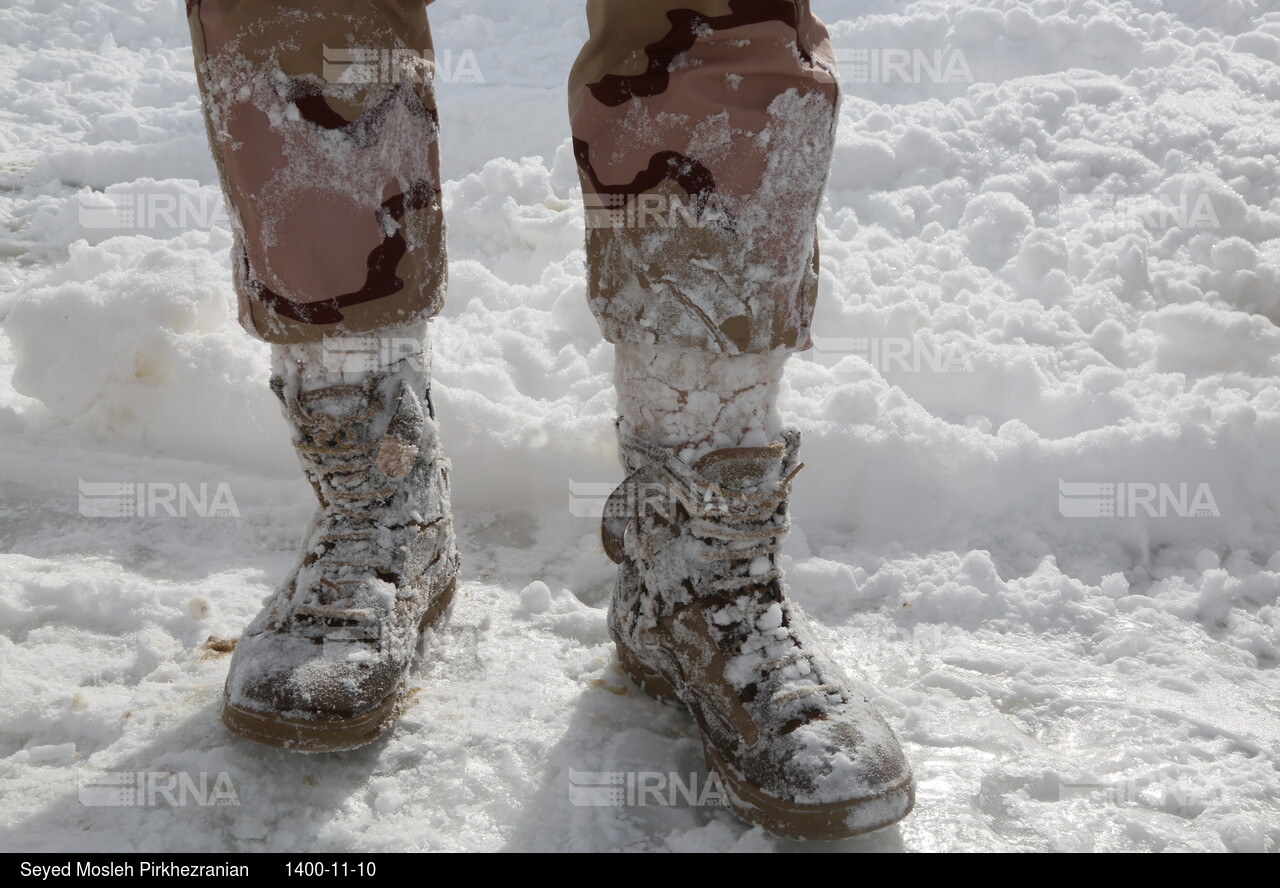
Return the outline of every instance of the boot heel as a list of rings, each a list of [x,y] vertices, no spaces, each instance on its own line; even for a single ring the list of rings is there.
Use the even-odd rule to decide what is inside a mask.
[[[673,686],[658,673],[643,666],[638,661],[623,644],[615,642],[618,659],[623,670],[634,683],[649,696],[660,702],[674,704],[679,702]]]
[[[434,625],[447,610],[452,603],[456,590],[457,579],[455,574],[449,581],[447,585],[431,604],[421,618],[419,625],[419,634]]]

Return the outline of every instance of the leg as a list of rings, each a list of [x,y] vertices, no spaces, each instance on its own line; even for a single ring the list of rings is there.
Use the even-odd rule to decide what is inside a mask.
[[[606,338],[617,345],[617,382],[623,431],[677,447],[691,460],[717,446],[780,440],[780,422],[772,405],[787,352],[807,346],[817,286],[816,217],[832,154],[838,92],[826,31],[802,0],[662,0],[646,3],[594,0],[589,5],[591,36],[570,77],[570,112],[586,207],[589,299]]]
[[[838,95],[826,32],[802,0],[589,0],[591,37],[571,77],[571,116],[586,205],[589,299],[606,337],[616,344],[620,448],[628,478],[607,505],[602,540],[620,572],[608,622],[624,667],[646,691],[684,703],[700,725],[708,765],[719,774],[739,815],[784,836],[838,838],[888,825],[908,814],[915,798],[910,768],[890,728],[818,646],[787,599],[777,556],[788,525],[787,500],[798,464],[799,433],[781,428],[775,400],[786,355],[807,345],[817,282],[816,218],[832,155]]]
[[[437,314],[445,297],[446,267],[439,171],[438,119],[431,79],[431,38],[423,0],[187,0],[188,15],[210,141],[221,178],[236,238],[233,262],[242,323],[251,332],[272,343],[306,342],[364,332]]]
[[[395,707],[421,632],[451,601],[458,562],[451,521],[447,462],[441,457],[430,397],[426,320],[440,309],[445,285],[445,258],[429,32],[423,0],[187,0],[206,122],[235,232],[233,263],[242,324],[273,345],[273,389],[283,404],[301,463],[320,501],[296,568],[241,637],[231,662],[222,719],[235,733],[264,743],[308,752],[347,749],[375,740],[393,724]]]
[[[808,0],[589,0],[591,36],[573,70],[570,85],[570,116],[586,204],[589,296],[606,338],[613,343],[646,344],[735,355],[806,347],[817,285],[815,241],[816,213],[830,169],[838,92],[826,29],[808,12]]]

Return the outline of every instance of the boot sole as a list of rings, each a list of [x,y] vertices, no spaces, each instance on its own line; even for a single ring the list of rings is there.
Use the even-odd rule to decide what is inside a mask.
[[[407,683],[402,679],[398,688],[367,713],[352,718],[304,719],[291,718],[284,714],[238,707],[225,697],[221,715],[222,721],[232,733],[257,743],[296,752],[319,753],[347,751],[364,746],[380,738],[394,726],[398,716],[398,708],[407,690]],[[455,575],[424,614],[419,623],[419,634],[432,626],[443,614],[453,601],[457,581]]]
[[[847,801],[817,805],[786,802],[765,794],[758,786],[737,775],[702,735],[704,759],[709,770],[718,775],[726,791],[729,809],[742,819],[780,837],[803,840],[838,840],[867,833],[887,827],[905,818],[915,806],[914,780],[909,776],[899,785],[876,795]],[[623,670],[638,687],[653,699],[670,704],[680,704],[674,686],[659,673],[646,667],[623,645],[615,641],[618,658]]]

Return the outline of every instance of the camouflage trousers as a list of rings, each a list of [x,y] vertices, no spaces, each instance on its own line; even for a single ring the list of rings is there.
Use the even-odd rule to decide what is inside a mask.
[[[590,35],[569,76],[570,123],[585,203],[588,298],[606,339],[617,342],[738,354],[806,347],[817,287],[816,219],[830,166],[839,93],[828,35],[805,0],[586,0]],[[242,325],[268,342],[297,343],[366,332],[438,313],[444,300],[447,273],[432,42],[424,0],[186,0],[204,112],[235,236],[233,267]]]

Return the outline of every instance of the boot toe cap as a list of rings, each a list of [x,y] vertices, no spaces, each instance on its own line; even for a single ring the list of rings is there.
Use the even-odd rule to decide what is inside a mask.
[[[244,638],[236,648],[227,682],[227,702],[240,708],[318,720],[356,718],[378,707],[398,690],[402,672],[383,657],[372,657],[363,649],[354,649],[349,645],[318,642],[308,638],[264,634]]]

